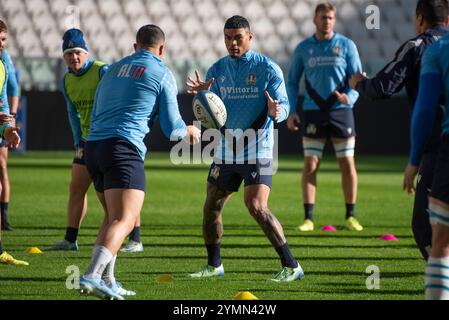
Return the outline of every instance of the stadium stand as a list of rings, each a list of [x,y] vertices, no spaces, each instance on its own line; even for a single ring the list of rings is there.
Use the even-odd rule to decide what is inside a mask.
[[[167,34],[167,47],[166,62],[174,68],[180,91],[185,90],[184,83],[185,73],[197,67],[204,73],[210,64],[226,53],[221,35],[224,21],[228,17],[235,14],[245,15],[251,22],[255,34],[253,49],[266,54],[274,59],[286,71],[288,67],[290,58],[298,42],[313,34],[314,28],[312,21],[313,11],[319,0],[226,0],[61,0],[0,0],[0,17],[8,23],[10,28],[8,50],[13,57],[22,75],[22,85],[25,90],[35,89],[56,90],[57,82],[61,75],[61,36],[68,27],[79,27],[85,32],[92,56],[110,62],[131,53],[136,30],[144,24],[153,23],[160,25]],[[364,67],[369,73],[373,72],[391,58],[400,43],[413,36],[414,11],[408,0],[335,0],[338,10],[337,30],[352,38],[358,46]],[[369,30],[365,27],[366,7],[373,3],[382,7],[381,30]]]

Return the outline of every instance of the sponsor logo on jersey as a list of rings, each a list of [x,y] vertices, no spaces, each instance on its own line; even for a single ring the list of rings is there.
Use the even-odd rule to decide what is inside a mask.
[[[339,47],[334,47],[333,49],[332,47],[332,52],[336,55],[340,55],[341,51],[341,48]]]
[[[256,75],[254,74],[249,74],[246,82],[249,85],[255,85],[257,81]]]

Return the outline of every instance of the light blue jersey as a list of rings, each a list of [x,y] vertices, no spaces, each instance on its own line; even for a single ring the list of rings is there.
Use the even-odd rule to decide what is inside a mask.
[[[317,39],[315,35],[305,40],[299,44],[295,50],[293,60],[289,71],[287,85],[288,95],[290,103],[290,114],[295,113],[297,105],[297,100],[299,92],[299,84],[302,76],[304,73],[306,87],[305,98],[303,106],[303,110],[321,110],[326,111],[332,109],[352,108],[359,96],[358,92],[350,88],[349,83],[349,79],[354,73],[362,71],[361,63],[357,49],[353,41],[338,33],[334,33],[333,39],[321,41]],[[346,105],[340,103],[333,94],[336,90],[347,95],[352,104]]]
[[[440,98],[442,94],[445,95],[444,113],[442,121],[442,135],[449,135],[449,58],[449,35],[431,45],[424,54],[421,65],[421,74],[419,91],[417,101],[413,113],[411,131],[411,146],[410,163],[415,166],[419,165],[425,146],[431,134],[437,110],[440,106]]]
[[[96,93],[91,119],[91,126],[87,141],[94,141],[112,138],[124,138],[135,146],[143,161],[146,153],[146,147],[143,141],[145,135],[149,133],[154,120],[158,115],[161,128],[165,135],[173,141],[179,140],[185,137],[187,133],[186,126],[180,115],[177,100],[177,89],[176,82],[172,73],[159,58],[148,51],[143,49],[111,65],[99,84]]]
[[[5,65],[8,73],[7,90],[7,96],[10,97],[18,97],[20,94],[20,89],[18,80],[17,76],[17,72],[14,65],[13,61],[6,49],[3,49],[1,58]]]
[[[227,120],[225,125],[227,129],[241,129],[240,134],[249,129],[255,133],[243,147],[238,149],[238,143],[234,143],[235,151],[230,142],[233,140],[222,137],[214,158],[231,163],[242,162],[246,160],[265,159],[272,159],[274,139],[273,132],[274,122],[268,114],[268,105],[264,92],[267,91],[274,100],[278,100],[282,111],[281,116],[275,122],[283,122],[288,116],[289,104],[282,72],[278,66],[270,59],[253,51],[249,51],[239,58],[234,58],[227,56],[217,61],[208,71],[206,79],[216,78],[211,90],[223,100],[227,111]],[[238,132],[234,131],[234,135],[237,139],[241,137]]]

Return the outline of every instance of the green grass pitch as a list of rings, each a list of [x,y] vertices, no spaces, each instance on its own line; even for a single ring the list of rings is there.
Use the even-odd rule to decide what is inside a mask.
[[[224,211],[224,237],[222,243],[222,256],[226,274],[221,279],[193,280],[186,277],[186,273],[195,271],[206,262],[206,253],[201,235],[202,207],[205,196],[207,166],[171,166],[168,153],[154,153],[146,160],[147,194],[142,213],[142,238],[145,249],[144,253],[128,254],[119,253],[115,274],[126,288],[137,291],[138,295],[133,299],[193,299],[230,300],[238,291],[250,291],[260,299],[266,300],[351,299],[423,299],[423,279],[424,263],[415,245],[410,226],[413,199],[402,191],[402,172],[407,159],[400,157],[357,157],[359,177],[358,217],[366,229],[361,232],[344,231],[344,204],[337,165],[333,155],[326,155],[318,177],[318,197],[315,212],[317,231],[299,234],[294,228],[304,219],[300,191],[300,171],[303,163],[301,157],[282,157],[279,162],[279,170],[274,179],[269,205],[282,224],[291,249],[305,270],[306,277],[298,282],[279,284],[266,281],[278,271],[280,264],[276,253],[244,207],[242,190],[233,196]],[[31,266],[23,267],[0,265],[0,299],[88,299],[66,288],[67,266],[75,265],[84,273],[90,260],[92,248],[103,214],[92,187],[90,190],[88,213],[79,235],[80,252],[46,252],[45,248],[64,237],[71,161],[71,152],[45,153],[30,152],[24,156],[12,155],[9,164],[12,193],[10,208],[10,220],[16,231],[3,233],[2,237],[4,249],[15,256],[29,261]],[[380,268],[380,289],[368,290],[366,268],[372,264]],[[396,242],[378,241],[379,236],[392,232],[400,239]],[[159,274],[172,274],[175,281],[163,283],[154,281]],[[336,226],[338,233],[319,232],[319,227],[329,224]],[[27,254],[25,248],[35,246],[44,250],[43,254]]]

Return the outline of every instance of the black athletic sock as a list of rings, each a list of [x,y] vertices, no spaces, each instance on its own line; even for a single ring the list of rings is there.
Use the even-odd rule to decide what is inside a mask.
[[[0,204],[1,218],[2,222],[7,223],[8,221],[8,209],[9,203],[7,202],[1,202]]]
[[[350,217],[355,217],[355,204],[346,204],[346,219],[348,219]]]
[[[134,227],[132,231],[129,235],[129,240],[136,242],[141,242],[140,237],[140,227]]]
[[[277,251],[277,252],[281,260],[282,266],[285,267],[295,268],[299,265],[298,264],[296,260],[293,256],[291,252],[287,243],[286,243],[280,247],[274,249]]]
[[[314,204],[306,203],[304,205],[305,219],[309,219],[313,221],[313,212]]]
[[[67,227],[66,229],[65,240],[72,243],[75,243],[77,239],[79,229],[70,227]]]
[[[0,239],[0,255],[3,253],[2,242]]]
[[[221,245],[219,242],[218,244],[214,244],[206,245],[207,252],[208,256],[208,265],[215,267],[219,267],[222,263],[221,260],[221,256],[220,251]]]

